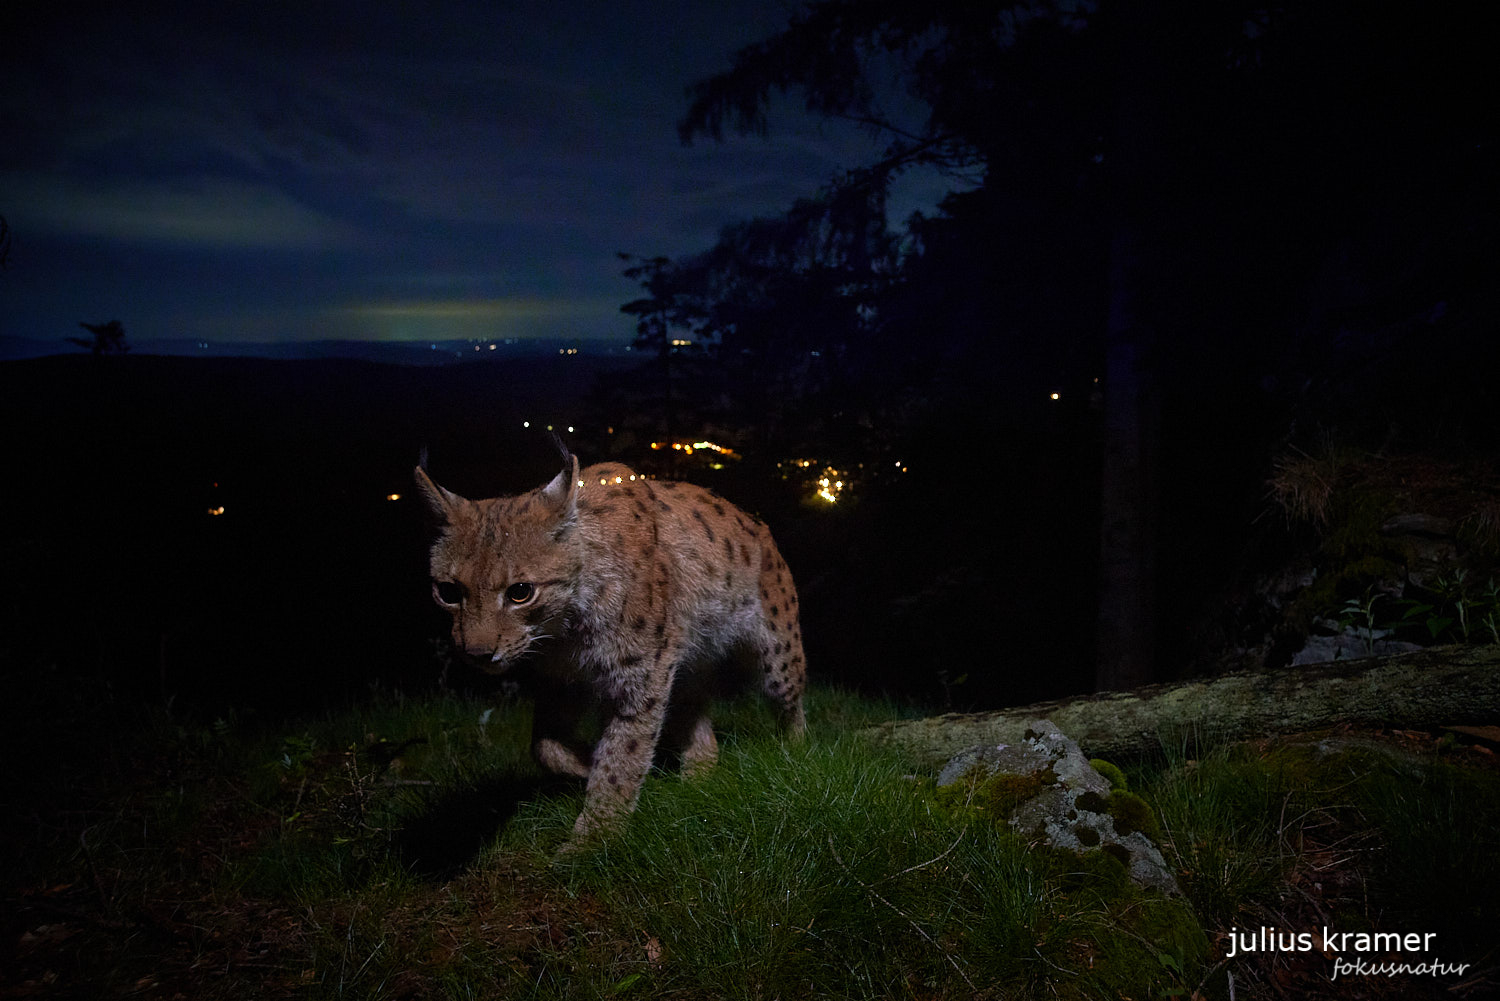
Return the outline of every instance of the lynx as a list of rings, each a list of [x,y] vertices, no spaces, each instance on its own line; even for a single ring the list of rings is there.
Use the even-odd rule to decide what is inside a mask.
[[[563,469],[546,485],[514,497],[468,500],[434,484],[421,464],[415,470],[416,483],[440,530],[430,558],[433,600],[451,614],[453,644],[492,673],[503,673],[523,658],[535,663],[538,686],[531,747],[538,762],[553,771],[586,779],[585,804],[574,826],[573,843],[631,813],[659,746],[677,752],[686,773],[712,766],[718,745],[707,712],[710,697],[730,665],[758,674],[761,688],[779,707],[785,729],[796,738],[806,729],[801,699],[806,677],[796,595],[790,571],[763,523],[706,489],[682,482],[654,482],[615,462],[579,468],[578,460],[562,448]],[[603,707],[604,731],[592,751],[574,740],[581,714],[595,702]]]

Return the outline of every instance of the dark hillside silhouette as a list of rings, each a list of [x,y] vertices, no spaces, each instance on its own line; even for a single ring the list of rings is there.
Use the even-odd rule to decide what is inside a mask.
[[[132,357],[130,365],[102,373],[89,357],[61,356],[0,364],[0,439],[31,488],[6,493],[2,614],[15,667],[99,676],[117,689],[210,706],[301,712],[363,692],[371,682],[425,689],[436,684],[444,666],[429,642],[447,631],[429,597],[424,524],[412,498],[411,469],[424,443],[455,488],[485,495],[523,490],[551,460],[546,433],[522,427],[524,422],[577,420],[579,396],[609,359],[535,359],[430,368],[351,362]]]

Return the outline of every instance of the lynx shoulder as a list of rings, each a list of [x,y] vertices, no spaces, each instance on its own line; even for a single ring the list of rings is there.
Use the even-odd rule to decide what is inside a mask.
[[[632,810],[659,745],[679,754],[685,771],[708,767],[718,752],[707,710],[710,696],[725,670],[747,671],[778,706],[789,733],[800,736],[805,727],[801,701],[806,673],[793,579],[765,524],[710,491],[687,483],[652,481],[615,462],[580,468],[576,458],[564,452],[564,468],[546,485],[516,496],[469,500],[436,485],[419,465],[416,482],[441,531],[430,553],[434,601],[451,614],[453,644],[492,673],[504,672],[522,658],[535,661],[540,680],[532,739],[533,753],[546,768],[587,779],[584,808],[575,826],[575,838]],[[595,701],[604,707],[603,735],[591,749],[578,743],[574,731],[582,712]]]

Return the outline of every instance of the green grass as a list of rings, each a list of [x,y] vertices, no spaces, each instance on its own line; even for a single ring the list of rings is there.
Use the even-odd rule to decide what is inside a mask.
[[[611,897],[614,908],[661,948],[661,970],[638,969],[655,993],[676,989],[721,998],[903,996],[906,984],[1017,976],[1047,897],[1040,879],[1027,870],[1024,845],[994,829],[964,829],[932,809],[902,777],[901,764],[843,737],[791,748],[761,742],[734,748],[712,775],[696,782],[662,778],[650,789],[626,831],[558,867],[569,891]],[[533,847],[554,844],[571,822],[570,810],[525,816],[516,833]]]
[[[1245,924],[1249,911],[1280,887],[1289,862],[1288,847],[1281,837],[1293,784],[1277,768],[1270,768],[1248,751],[1219,747],[1198,760],[1175,756],[1168,768],[1131,783],[1144,785],[1143,795],[1156,807],[1163,835],[1160,846],[1177,873],[1179,881],[1206,927],[1224,928]]]
[[[1190,905],[1135,890],[1116,861],[1101,852],[1080,858],[1027,846],[981,803],[956,803],[895,755],[862,741],[856,731],[903,710],[836,691],[816,688],[809,696],[809,739],[787,745],[760,699],[720,706],[721,763],[699,779],[653,771],[635,813],[620,833],[559,855],[582,801],[581,784],[542,776],[528,758],[529,705],[376,692],[362,704],[314,719],[261,726],[234,719],[204,720],[102,700],[74,717],[114,756],[104,764],[70,752],[26,780],[19,823],[6,830],[25,850],[5,852],[6,908],[33,939],[0,989],[151,996],[366,998],[1017,998],[1172,997],[1219,989],[1204,932],[1266,923],[1314,863],[1351,859],[1367,897],[1331,894],[1324,902],[1343,921],[1363,904],[1419,915],[1447,912],[1439,930],[1494,927],[1500,780],[1443,763],[1416,772],[1392,758],[1238,746],[1130,768],[1130,785],[1151,804]],[[1258,997],[1252,977],[1239,996]]]

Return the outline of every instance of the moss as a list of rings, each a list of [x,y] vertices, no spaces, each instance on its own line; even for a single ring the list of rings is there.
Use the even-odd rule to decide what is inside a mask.
[[[1006,821],[1017,806],[1039,794],[1050,784],[1055,783],[1055,776],[1049,769],[1043,774],[1023,775],[1000,773],[989,775],[981,764],[977,764],[956,782],[932,790],[931,797],[935,803],[950,812],[966,810],[979,813],[991,818],[997,823]]]
[[[1037,852],[1043,862],[1043,872],[1050,881],[1055,881],[1063,892],[1074,892],[1086,889],[1108,898],[1129,894],[1135,887],[1130,880],[1126,864],[1117,857],[1103,850],[1076,852],[1060,848],[1038,847]]]
[[[1130,853],[1123,845],[1104,843],[1097,828],[1074,822],[1073,832],[1085,849],[1077,852],[1041,845],[1031,846],[1030,853],[1053,901],[1052,915],[1030,940],[1043,960],[1058,968],[1079,971],[1076,979],[1051,982],[1052,991],[1060,998],[1156,997],[1182,993],[1198,982],[1209,951],[1207,939],[1188,901],[1139,888],[1129,877]],[[1057,782],[1052,771],[1030,776],[990,775],[978,765],[958,781],[940,789],[926,784],[923,794],[936,806],[951,813],[985,818],[1002,827],[1016,806]],[[1144,799],[1125,790],[1126,778],[1118,769],[1104,761],[1113,790],[1109,795],[1085,793],[1077,797],[1074,821],[1082,811],[1108,815],[1122,836],[1138,829],[1154,837],[1160,836],[1154,813]]]
[[[1124,773],[1119,767],[1104,759],[1094,758],[1089,761],[1090,766],[1109,782],[1113,790],[1128,790],[1128,781]]]
[[[1208,939],[1187,901],[1138,888],[1129,879],[1125,860],[1107,849],[1079,854],[1046,848],[1038,853],[1044,860],[1048,878],[1073,899],[1073,906],[1064,906],[1062,920],[1041,937],[1037,948],[1043,960],[1061,968],[1078,971],[1078,977],[1051,981],[1048,985],[1049,996],[1072,999],[1108,997],[1157,997],[1183,995],[1201,980],[1201,971],[1209,953]]]
[[[1144,834],[1154,842],[1160,843],[1162,839],[1161,830],[1154,812],[1148,803],[1136,794],[1123,790],[1117,790],[1107,800],[1107,812],[1111,816],[1115,830],[1123,838],[1136,831]]]
[[[1007,818],[1016,807],[1042,792],[1046,785],[1041,776],[1031,775],[996,774],[983,782],[975,791],[975,802],[990,815],[1000,819]]]
[[[1093,792],[1085,792],[1077,797],[1075,803],[1079,809],[1101,814],[1108,812],[1108,798]]]

